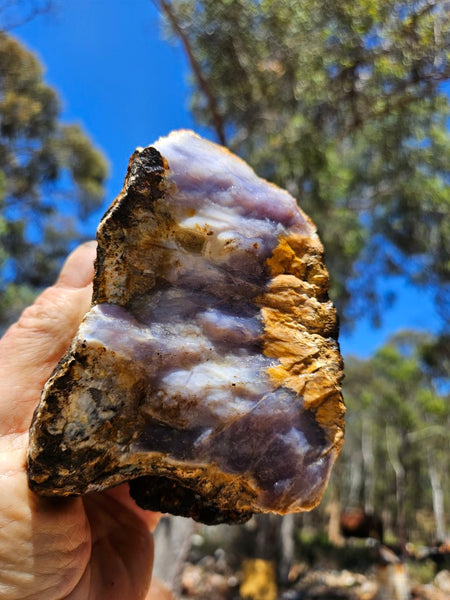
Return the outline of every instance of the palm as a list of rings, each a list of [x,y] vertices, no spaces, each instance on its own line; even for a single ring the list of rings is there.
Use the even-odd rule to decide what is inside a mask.
[[[83,499],[83,509],[78,527],[87,523],[85,543],[90,551],[87,562],[80,554],[80,562],[85,564],[82,578],[68,598],[88,598],[103,599],[144,598],[149,587],[153,552],[152,536],[132,508],[128,506],[125,499],[128,491],[124,488],[108,492],[92,495]]]
[[[28,597],[28,593],[36,600],[71,599],[120,600],[124,598],[145,599],[150,582],[153,548],[149,527],[157,523],[157,515],[142,512],[133,504],[126,486],[80,498],[66,499],[50,499],[40,498],[29,492],[23,467],[26,439],[26,434],[12,439],[10,451],[4,448],[0,483],[3,489],[0,495],[0,585],[1,597],[10,600]],[[4,436],[3,443],[10,437]]]
[[[56,285],[46,291],[0,341],[0,597],[6,600],[21,600],[25,598],[36,600],[104,600],[142,599],[146,597],[150,581],[153,550],[151,530],[156,524],[158,516],[138,508],[131,499],[126,485],[104,492],[71,499],[41,498],[29,491],[26,476],[26,455],[29,425],[43,385],[64,352],[89,305],[91,294],[92,264],[96,249],[83,246],[76,251],[68,261]]]

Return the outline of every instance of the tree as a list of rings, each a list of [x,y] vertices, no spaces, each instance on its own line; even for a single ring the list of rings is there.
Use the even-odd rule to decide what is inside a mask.
[[[347,359],[346,395],[348,407],[347,440],[343,453],[342,467],[347,473],[342,479],[341,497],[348,503],[366,504],[368,493],[376,511],[389,510],[394,517],[396,533],[404,541],[406,533],[417,529],[415,517],[419,510],[428,510],[434,517],[436,539],[445,539],[444,503],[450,501],[450,496],[443,497],[449,467],[448,428],[450,424],[450,409],[448,393],[439,386],[440,380],[432,377],[424,360],[424,350],[434,345],[431,338],[410,332],[396,335],[369,360]],[[361,449],[364,443],[364,435],[370,435],[372,460],[360,460]]]
[[[101,153],[93,145],[78,124],[63,124],[60,120],[60,106],[57,93],[44,83],[42,69],[36,57],[5,32],[0,32],[0,299],[0,328],[12,320],[23,305],[29,302],[38,289],[52,282],[62,259],[73,245],[83,237],[82,223],[101,203],[103,196],[103,185],[107,172],[107,165]]]
[[[448,76],[448,37],[450,16],[443,3],[432,0],[350,0],[295,2],[284,0],[173,0],[154,1],[165,15],[170,32],[183,43],[193,70],[193,110],[199,122],[213,128],[220,142],[225,142],[252,164],[259,173],[289,189],[319,227],[333,281],[332,295],[348,320],[363,312],[378,318],[381,305],[376,283],[379,274],[403,274],[409,281],[434,288],[437,301],[442,301],[450,271],[450,197],[446,169],[450,159],[450,147],[446,126],[448,103],[442,85]]]

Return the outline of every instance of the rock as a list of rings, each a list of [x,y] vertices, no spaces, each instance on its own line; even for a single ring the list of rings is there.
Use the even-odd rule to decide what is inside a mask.
[[[97,232],[98,245],[92,305],[70,347],[44,388],[30,431],[28,471],[30,489],[45,496],[79,495],[130,481],[130,492],[141,507],[188,516],[206,523],[242,522],[258,511],[284,513],[311,509],[318,503],[343,440],[342,363],[338,347],[336,313],[327,296],[328,275],[323,262],[323,250],[313,224],[288,193],[259,178],[245,163],[224,149],[184,130],[160,139],[153,146],[137,150],[131,157],[123,189],[103,218]]]
[[[434,580],[435,583],[440,590],[450,595],[450,571],[448,570],[442,570],[437,573]]]
[[[242,566],[242,580],[239,591],[240,597],[246,600],[276,600],[278,596],[277,590],[275,565],[273,561],[256,558],[257,559],[244,559]]]

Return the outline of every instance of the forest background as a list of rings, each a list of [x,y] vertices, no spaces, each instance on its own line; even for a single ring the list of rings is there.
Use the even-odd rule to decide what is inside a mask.
[[[75,5],[39,0],[0,0],[0,329],[4,329],[42,288],[52,282],[64,256],[81,240],[92,238],[101,214],[119,191],[130,152],[177,128],[188,127],[231,148],[251,164],[259,174],[289,190],[318,226],[332,280],[330,295],[340,311],[346,373],[344,392],[348,409],[346,442],[324,503],[302,522],[316,532],[325,532],[330,502],[381,515],[391,540],[432,544],[448,537],[450,424],[449,389],[450,342],[449,315],[450,224],[448,107],[449,85],[449,5],[443,1],[348,0],[296,2],[284,0],[199,0],[112,2],[82,0]]]

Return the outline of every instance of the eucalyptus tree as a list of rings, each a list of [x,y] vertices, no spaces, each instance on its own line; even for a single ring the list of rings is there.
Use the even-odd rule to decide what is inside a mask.
[[[413,284],[428,285],[441,305],[448,287],[450,260],[450,201],[448,173],[450,146],[447,132],[448,100],[444,85],[449,76],[448,55],[450,24],[449,2],[432,0],[349,0],[294,2],[287,0],[154,0],[164,16],[170,36],[183,44],[192,68],[192,108],[198,122],[211,128],[221,143],[225,143],[251,163],[259,173],[289,189],[319,227],[333,281],[332,295],[350,320],[363,313],[378,318],[384,304],[375,284],[379,275],[402,274]]]
[[[425,510],[434,516],[435,540],[443,540],[446,536],[445,507],[450,503],[448,475],[450,471],[449,454],[450,399],[441,379],[432,377],[426,363],[427,348],[435,346],[431,337],[405,331],[394,336],[369,360],[349,358],[347,362],[347,375],[345,389],[348,408],[347,441],[344,447],[341,469],[345,471],[340,497],[347,503],[362,504],[379,512],[386,509],[392,513],[397,535],[404,539],[407,533],[416,530],[416,515]]]
[[[4,327],[40,288],[52,282],[62,259],[76,242],[84,237],[83,223],[90,214],[101,205],[103,197],[103,185],[107,172],[107,164],[101,152],[97,150],[78,124],[64,124],[60,117],[61,108],[57,92],[44,82],[43,69],[37,58],[12,36],[0,31],[0,327]]]

